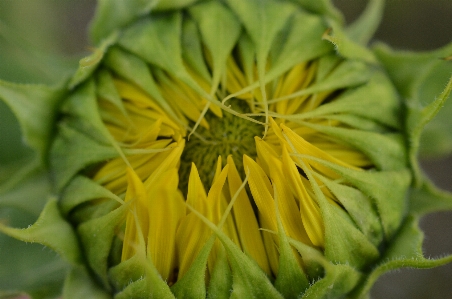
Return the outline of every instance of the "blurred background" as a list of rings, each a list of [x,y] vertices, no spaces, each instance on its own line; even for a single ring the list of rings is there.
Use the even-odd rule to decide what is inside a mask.
[[[91,45],[87,36],[88,23],[94,14],[95,0],[0,0],[0,79],[23,83],[56,83],[77,67],[79,59],[90,53]],[[384,18],[374,40],[384,41],[395,48],[421,51],[434,49],[443,46],[452,41],[452,0],[389,0],[386,6]],[[452,263],[443,267],[427,270],[413,270],[407,269],[387,274],[380,279],[372,290],[372,299],[411,298],[452,298]],[[31,153],[22,143],[17,121],[5,104],[0,103],[0,182],[10,176],[11,169],[22,163],[26,163]],[[452,252],[452,213],[443,212],[430,215],[422,219],[421,224],[426,236],[424,250],[426,256],[437,257]],[[11,264],[19,270],[29,266],[36,258],[49,260],[48,265],[22,279],[32,284],[34,275],[45,275],[49,272],[49,284],[57,283],[65,269],[64,265],[55,259],[54,253],[37,245],[27,245],[30,249],[28,256],[13,256]],[[422,160],[423,169],[439,187],[452,191],[452,155],[447,153],[439,157]],[[343,12],[348,23],[352,22],[364,8],[367,0],[335,0],[334,2]],[[7,247],[22,246],[2,235],[0,235],[0,254],[3,263]],[[0,290],[12,287],[9,278],[12,273],[0,273]],[[33,222],[37,216],[31,212],[17,221],[18,226]],[[1,209],[0,219],[8,217],[17,212],[12,209]],[[37,194],[45,194],[47,188],[43,187]]]

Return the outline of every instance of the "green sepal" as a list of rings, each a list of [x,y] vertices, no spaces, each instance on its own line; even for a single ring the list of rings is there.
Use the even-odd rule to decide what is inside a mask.
[[[137,0],[122,1],[114,0],[99,0],[95,15],[90,27],[90,36],[95,43],[99,43],[105,36],[118,29],[125,27],[138,19],[142,16],[147,15],[152,10],[168,10],[179,9],[198,1],[199,0],[151,0],[147,1]]]
[[[370,198],[366,196],[359,190],[346,185],[344,185],[328,179],[323,176],[317,176],[335,196],[337,199],[345,209],[358,229],[367,237],[370,242],[376,246],[380,244],[383,239],[383,231],[382,226],[379,220],[379,217],[373,206]]]
[[[178,119],[174,112],[170,106],[160,93],[157,85],[149,69],[149,67],[143,60],[119,47],[112,47],[105,56],[104,64],[119,76],[134,83],[150,96],[171,116],[175,119]],[[99,87],[100,89],[105,87]]]
[[[204,245],[191,265],[189,269],[182,278],[177,281],[171,288],[173,293],[176,298],[191,298],[195,299],[200,298],[206,298],[205,273],[207,265],[207,261],[215,240],[213,235]]]
[[[452,193],[444,191],[439,189],[431,182],[426,178],[424,178],[422,186],[420,188],[412,189],[410,197],[410,204],[409,209],[411,213],[422,216],[426,214],[441,211],[452,210]]]
[[[326,29],[326,27],[321,17],[307,13],[301,10],[297,10],[293,14],[292,18],[289,19],[281,34],[277,35],[271,49],[270,56],[272,64],[270,69],[266,74],[266,81],[275,79],[299,63],[306,62],[323,56],[332,51],[332,46],[321,38]],[[299,28],[305,29],[300,32]]]
[[[347,114],[331,114],[323,116],[323,118],[331,120],[335,120],[347,125],[351,128],[366,131],[368,132],[385,133],[387,132],[387,127],[376,121],[370,119],[355,115]]]
[[[96,93],[96,87],[94,79],[89,79],[81,85],[65,100],[60,109],[62,114],[69,116],[72,120],[73,129],[74,128],[84,133],[94,139],[107,144],[114,144],[115,142],[113,138],[104,124],[101,118]]]
[[[309,0],[290,0],[293,2],[297,3],[307,10],[315,13],[320,15],[324,15],[329,17],[333,19],[342,24],[344,21],[342,13],[333,5],[331,0],[319,0],[315,1]]]
[[[452,88],[452,79],[450,79],[445,89],[444,88],[452,68],[450,63],[440,59],[452,55],[452,44],[436,51],[426,53],[396,52],[383,45],[379,44],[374,49],[375,54],[382,63],[404,101],[406,108],[406,128],[409,145],[409,152],[410,162],[415,174],[415,182],[417,187],[421,186],[422,177],[417,158],[418,150],[421,143],[421,154],[426,155],[435,155],[447,153],[452,150],[452,130],[446,129],[451,127],[450,115],[451,105],[447,104],[437,118],[433,119],[440,109],[446,102]],[[425,127],[422,137],[422,143],[420,138]]]
[[[416,186],[419,186],[422,178],[420,167],[417,160],[418,148],[421,141],[422,131],[429,121],[432,120],[444,105],[452,90],[452,77],[451,77],[445,89],[436,100],[420,110],[418,106],[407,105],[408,110],[407,123],[408,136],[410,145],[409,152],[411,165],[412,165],[415,176],[415,180]],[[445,127],[450,125],[446,124],[441,124],[438,128],[437,126],[438,131],[448,131]],[[429,134],[427,130],[424,134]],[[440,133],[442,138],[444,135]],[[449,119],[446,121],[450,123]],[[430,132],[433,134],[436,132]],[[449,151],[452,150],[450,147]],[[445,138],[447,138],[446,134]]]
[[[118,33],[113,33],[105,39],[102,42],[94,51],[91,55],[81,59],[79,62],[79,66],[77,70],[69,83],[69,88],[72,89],[90,77],[93,73],[99,66],[107,49],[117,41],[118,37]]]
[[[123,102],[114,84],[114,80],[112,74],[105,69],[100,69],[96,74],[96,87],[97,85],[96,93],[97,97],[108,101],[121,111],[123,115],[128,116]]]
[[[297,8],[289,2],[279,2],[272,0],[252,0],[248,1],[232,0],[225,1],[231,9],[238,17],[242,23],[251,39],[255,47],[259,80],[263,82],[265,75],[265,70],[267,63],[267,58],[271,48],[276,38]]]
[[[232,241],[224,232],[200,213],[193,208],[194,207],[187,206],[190,210],[200,218],[215,234],[221,242],[227,253],[228,258],[232,273],[232,277],[233,283],[230,298],[275,298],[282,299],[281,295],[275,288],[267,276],[260,267],[235,244]],[[188,273],[182,278],[182,279],[186,278]]]
[[[199,31],[195,22],[190,18],[184,18],[182,26],[182,35],[181,40],[183,52],[182,53],[184,61],[199,75],[208,82],[212,81],[211,75],[205,63],[202,45]]]
[[[160,0],[143,1],[139,0],[131,0],[126,2],[122,1],[98,0],[95,15],[90,26],[90,35],[94,43],[98,43],[106,36],[107,36],[117,29],[123,27],[136,20],[140,16],[147,14]]]
[[[53,171],[53,178],[56,190],[61,191],[63,187],[67,184],[74,175],[83,169],[90,165],[116,157],[120,154],[111,146],[102,144],[86,135],[86,134],[72,128],[70,124],[63,123],[59,125],[59,133],[52,146],[51,153],[51,161],[50,161]]]
[[[156,15],[153,19],[148,18],[138,21],[124,31],[119,40],[119,44],[126,49],[138,56],[145,61],[151,64],[156,65],[166,70],[171,73],[177,72],[182,67],[183,63],[181,59],[181,48],[179,43],[181,23],[181,12],[177,13],[172,13],[168,15]]]
[[[85,267],[83,266],[74,266],[66,277],[66,278],[63,290],[62,298],[69,299],[89,298],[104,299],[111,299],[111,296],[107,293],[99,286],[96,284]]]
[[[74,177],[66,188],[64,188],[62,195],[59,202],[60,209],[64,216],[67,216],[71,210],[80,205],[91,200],[102,198],[106,198],[120,202],[122,201],[119,197],[104,187],[90,179],[84,176],[79,175]]]
[[[306,88],[294,93],[291,97],[296,95],[299,96],[315,94],[321,92],[345,88],[351,88],[368,82],[372,75],[373,71],[365,64],[359,61],[354,61],[350,62],[346,61],[338,66],[326,77]],[[308,112],[301,115],[303,117],[317,113],[323,113],[319,112],[315,109],[310,113]],[[298,116],[292,116],[292,118],[296,118]]]
[[[110,254],[113,241],[119,230],[120,225],[122,224],[126,216],[129,205],[125,204],[103,216],[84,222],[77,227],[77,232],[81,242],[86,258],[88,264],[98,276],[101,280],[105,289],[109,290],[110,288],[107,272],[108,272],[108,259]]]
[[[391,85],[388,79],[380,72],[375,72],[367,83],[348,90],[341,95],[334,101],[326,103],[311,111],[289,117],[289,119],[296,121],[297,119],[302,120],[317,117],[322,117],[326,116],[351,114],[372,120],[391,128],[402,129],[404,124],[400,121],[401,117],[401,110],[402,106],[396,91]],[[367,108],[372,106],[372,109]]]
[[[320,273],[321,268],[323,272],[322,278],[312,283],[306,291],[300,298],[307,299],[324,299],[328,298],[332,299],[337,298],[341,298],[355,288],[362,276],[356,269],[347,264],[336,264],[332,263],[326,259],[322,252],[298,241],[290,239],[290,244],[299,252],[307,266],[308,269],[317,268],[316,272]]]
[[[188,85],[201,94],[205,93],[186,71],[182,57],[181,39],[182,17],[181,11],[163,15],[157,15],[152,18],[148,18],[140,21],[125,30],[119,40],[119,45],[138,56],[146,62],[150,64],[158,67],[166,71],[173,76],[181,80]]]
[[[307,127],[313,128],[334,138],[340,140],[353,147],[358,149],[368,156],[368,157],[375,165],[377,169],[385,171],[390,170],[396,170],[405,169],[407,166],[407,156],[405,150],[406,149],[404,135],[396,133],[384,134],[353,129],[333,127],[331,126],[317,125],[306,122],[301,122]]]
[[[173,299],[175,298],[166,282],[162,280],[162,279],[151,260],[141,253],[137,253],[136,255],[127,261],[132,260],[132,263],[127,265],[133,265],[131,266],[141,268],[138,273],[142,272],[142,276],[138,277],[136,273],[127,276],[127,285],[118,293],[113,297],[116,299],[137,298],[144,298],[142,299],[152,298]],[[138,278],[135,280],[131,280],[132,276]]]
[[[50,163],[53,171],[52,175],[55,183],[56,190],[60,191],[77,172],[88,166],[107,159],[123,155],[122,151],[104,124],[101,118],[97,101],[96,92],[96,88],[93,78],[78,86],[76,91],[67,98],[61,108],[61,113],[67,116],[58,126],[58,134],[55,139],[50,150]]]
[[[197,23],[199,28],[203,43],[209,51],[212,58],[213,68],[213,74],[212,91],[215,91],[226,69],[226,63],[229,56],[240,35],[241,27],[234,14],[219,2],[210,1],[196,5],[189,9],[190,14]]]
[[[142,278],[131,283],[123,290],[119,293],[114,296],[115,299],[127,299],[131,298],[138,299],[159,298],[166,299],[173,299],[175,298],[169,289],[165,282],[162,281],[160,277],[155,277],[155,279],[159,279],[163,285],[159,286],[154,285],[146,278]]]
[[[226,252],[223,246],[220,246],[217,254],[213,271],[211,275],[209,284],[207,290],[207,299],[229,299],[232,286],[232,275],[231,270],[229,266],[227,257]]]
[[[355,288],[362,276],[362,274],[358,272],[352,266],[345,264],[329,264],[325,269],[326,274],[325,277],[317,281],[307,289],[301,298],[304,299],[324,299],[349,298],[344,296]]]
[[[386,239],[390,240],[398,228],[403,218],[407,211],[407,191],[411,183],[411,174],[408,169],[385,171],[371,171],[354,170],[313,157],[308,156],[304,159],[312,160],[325,166],[330,168],[340,174],[343,178],[361,191],[371,199],[376,208],[382,223]]]
[[[426,259],[423,255],[422,247],[423,233],[419,228],[418,224],[419,220],[417,216],[409,215],[405,220],[397,234],[391,242],[384,255],[379,263],[351,294],[349,298],[361,298],[367,293],[378,278],[380,276],[386,272],[406,267],[413,268],[431,268],[443,265],[452,261],[452,255],[437,259]]]
[[[370,0],[367,5],[366,8],[359,17],[358,19],[348,26],[346,30],[347,34],[352,40],[361,44],[366,45],[370,41],[377,29],[379,25],[383,15],[384,7],[385,0]]]
[[[313,171],[300,159],[301,169],[306,173],[307,177],[311,183],[312,188],[316,196],[316,200],[319,206],[322,218],[325,219],[323,223],[325,231],[325,243],[324,245],[326,258],[334,263],[346,264],[358,269],[362,268],[376,260],[379,256],[378,250],[356,226],[350,216],[338,205],[329,203],[320,188],[320,186],[315,179]]]
[[[49,198],[49,199],[37,221],[32,225],[25,229],[12,228],[0,223],[0,231],[5,234],[22,241],[42,244],[50,248],[55,251],[72,265],[81,265],[83,260],[76,235],[72,227],[60,214],[56,198]]]
[[[278,202],[275,200],[275,208],[276,212],[279,243],[279,262],[278,273],[274,285],[284,298],[298,298],[309,286],[309,281],[295,257],[293,248],[290,246],[289,239],[284,230],[279,211]]]
[[[64,88],[60,87],[51,87],[43,85],[29,85],[8,83],[0,80],[0,99],[6,103],[15,115],[20,125],[24,140],[30,147],[37,151],[38,155],[39,164],[45,165],[47,154],[50,143],[57,111],[59,103],[65,94]]]
[[[376,58],[372,51],[371,51],[362,45],[354,41],[348,36],[343,28],[338,23],[334,21],[330,21],[329,24],[331,29],[324,34],[323,37],[324,39],[330,41],[334,45],[336,50],[339,55],[345,58],[353,60],[360,60],[372,64],[376,64],[378,63]]]
[[[144,265],[142,262],[142,258],[135,254],[134,256],[108,269],[108,274],[109,280],[115,290],[120,291],[126,288],[131,282],[140,280],[145,274],[145,270]]]
[[[155,8],[156,11],[161,11],[172,10],[181,9],[192,4],[204,0],[160,0],[157,4]]]
[[[225,248],[228,254],[228,258],[231,267],[233,278],[232,292],[230,298],[282,298],[281,294],[274,287],[269,279],[256,262],[249,257],[238,248],[224,233],[218,230],[215,232]]]
[[[79,208],[74,209],[68,217],[72,223],[81,223],[97,218],[102,217],[114,210],[118,207],[118,203],[113,200],[98,199],[98,200],[93,202],[96,204],[89,203],[84,205]]]

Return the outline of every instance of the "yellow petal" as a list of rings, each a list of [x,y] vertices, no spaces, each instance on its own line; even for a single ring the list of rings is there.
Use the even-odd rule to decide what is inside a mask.
[[[172,168],[159,176],[152,185],[149,185],[146,189],[148,195],[149,207],[148,213],[149,215],[149,232],[147,238],[147,253],[151,258],[156,268],[164,280],[168,280],[173,273],[176,261],[176,250],[175,246],[176,240],[176,232],[179,222],[185,215],[186,207],[182,195],[178,189],[178,174],[176,168]]]
[[[297,169],[285,146],[283,146],[283,170],[287,177],[290,183],[290,186],[297,197],[299,201],[301,218],[302,221],[310,240],[314,245],[323,247],[324,243],[324,227],[323,222],[318,205],[308,193],[305,188]]]
[[[244,252],[253,258],[258,264],[264,272],[270,275],[270,268],[258,223],[249,199],[244,188],[238,194],[233,207],[233,212],[241,246]],[[228,183],[230,194],[233,195],[238,191],[242,183],[239,174],[233,161],[232,156],[228,156],[227,161],[229,166],[228,177]]]

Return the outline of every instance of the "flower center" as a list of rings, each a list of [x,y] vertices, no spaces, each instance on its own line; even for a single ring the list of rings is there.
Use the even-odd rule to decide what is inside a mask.
[[[179,185],[180,190],[186,195],[190,171],[193,162],[197,166],[201,180],[206,188],[211,185],[215,174],[215,166],[219,156],[223,156],[223,161],[226,161],[226,157],[231,155],[243,178],[243,155],[245,154],[254,158],[257,156],[254,137],[262,134],[263,130],[262,126],[226,112],[221,119],[209,111],[206,115],[205,118],[209,124],[209,130],[200,126],[187,142],[181,159],[181,163],[179,173],[180,180]],[[250,109],[247,103],[242,100],[232,100],[230,103],[235,111],[242,113],[249,113]]]

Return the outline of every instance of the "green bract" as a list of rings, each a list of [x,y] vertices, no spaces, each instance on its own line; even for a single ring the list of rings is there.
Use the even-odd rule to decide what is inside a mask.
[[[420,217],[429,212],[452,209],[452,197],[437,190],[423,175],[416,160],[421,139],[427,142],[421,149],[427,153],[441,153],[452,149],[433,122],[421,138],[422,131],[444,104],[452,89],[452,78],[440,95],[435,87],[438,81],[445,84],[448,62],[439,59],[452,55],[452,44],[431,53],[397,53],[383,45],[365,48],[379,22],[384,2],[372,0],[362,16],[346,29],[341,16],[329,1],[299,0],[206,0],[116,1],[100,0],[90,33],[98,46],[91,56],[81,60],[78,70],[61,88],[0,82],[0,96],[17,116],[25,140],[37,153],[32,167],[24,168],[3,186],[0,205],[26,208],[38,183],[47,199],[36,223],[23,230],[0,223],[1,232],[23,241],[41,243],[57,252],[67,263],[68,272],[62,292],[65,298],[363,298],[381,273],[403,267],[431,268],[452,261],[452,256],[429,260],[422,255],[422,233],[417,225]],[[58,293],[58,286],[45,290],[24,283],[23,288],[38,299]]]

